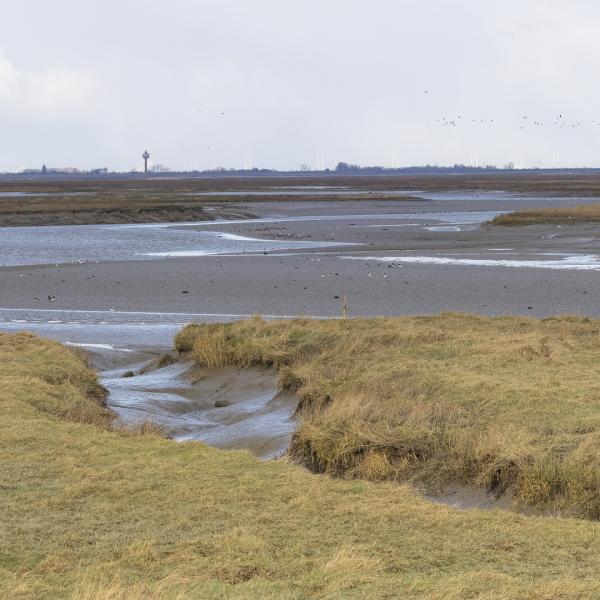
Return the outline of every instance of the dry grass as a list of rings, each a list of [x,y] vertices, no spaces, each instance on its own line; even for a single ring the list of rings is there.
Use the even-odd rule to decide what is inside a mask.
[[[567,207],[527,209],[497,216],[488,223],[492,225],[507,226],[517,226],[541,224],[574,224],[600,221],[600,204],[587,204]]]
[[[88,404],[90,411],[102,410],[94,377],[75,353],[29,335],[0,336],[0,591],[0,597],[20,600],[65,598],[90,600],[185,599],[391,599],[585,599],[600,596],[600,524],[571,519],[530,518],[508,512],[460,512],[422,500],[409,489],[395,484],[337,480],[313,474],[285,461],[261,463],[245,452],[224,452],[195,443],[179,444],[154,436],[128,436],[83,422],[70,422],[60,405]],[[355,323],[325,324],[318,330],[309,321],[286,325],[287,356],[307,365],[320,351],[324,369],[336,373],[320,343],[331,349]],[[410,347],[434,339],[430,322],[426,337],[416,324],[402,342]],[[246,326],[267,333],[258,319],[235,330],[247,336]],[[262,345],[271,352],[279,344],[262,344],[255,334],[255,352]],[[376,470],[381,470],[381,457],[375,451],[370,458]],[[381,339],[376,321],[363,324]],[[332,377],[332,399],[343,383]],[[288,360],[282,352],[276,360],[283,370]],[[274,324],[274,338],[283,335],[282,324]],[[574,324],[582,332],[593,325]],[[361,360],[359,344],[352,349]],[[351,363],[347,375],[355,381]],[[514,321],[504,325],[514,331]]]
[[[523,318],[489,318],[447,314],[438,317],[317,321],[303,319],[281,322],[268,322],[258,319],[230,324],[192,325],[176,336],[177,348],[190,352],[197,362],[210,367],[268,365],[280,368],[282,386],[295,389],[299,396],[299,426],[291,447],[291,455],[317,472],[347,477],[408,482],[435,493],[450,484],[481,486],[500,495],[510,488],[517,506],[600,519],[600,321],[575,318],[557,318],[541,321]]]
[[[309,187],[306,195],[299,197],[278,189],[282,184],[281,180],[198,180],[184,179],[119,179],[62,181],[51,179],[12,181],[0,179],[0,192],[25,191],[30,195],[4,198],[0,204],[0,226],[159,222],[198,221],[220,218],[246,218],[254,216],[249,209],[238,207],[256,202],[305,201],[325,201],[372,200],[368,190],[361,196],[344,194],[344,189],[312,193]],[[412,197],[394,193],[388,197],[395,200],[417,200]],[[268,195],[243,194],[246,191],[263,191],[269,191]],[[240,195],[222,195],[222,192],[236,192]],[[386,186],[382,188],[383,195],[377,199],[385,199]]]

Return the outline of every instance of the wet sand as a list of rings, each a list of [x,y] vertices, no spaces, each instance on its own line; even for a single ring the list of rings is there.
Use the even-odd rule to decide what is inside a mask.
[[[264,221],[243,221],[188,226],[190,232],[200,229],[281,242],[287,240],[339,244],[315,249],[303,248],[261,251],[260,242],[252,253],[222,255],[151,257],[133,260],[96,261],[79,264],[19,266],[0,268],[0,309],[39,310],[42,319],[51,320],[56,311],[97,311],[129,313],[194,313],[199,320],[205,315],[232,317],[257,313],[276,316],[339,316],[342,296],[347,296],[351,315],[431,314],[447,310],[497,315],[512,314],[539,316],[568,313],[592,316],[600,315],[600,306],[595,299],[600,293],[600,280],[594,271],[575,268],[557,268],[564,259],[600,255],[600,225],[591,225],[506,228],[453,223],[511,208],[523,201],[516,199],[474,201],[433,201],[427,204],[427,216],[420,215],[408,220],[396,216],[424,211],[422,203],[414,207],[387,202],[357,203],[297,203],[293,205],[253,205]],[[453,258],[455,264],[435,264],[439,258]],[[578,202],[552,199],[540,203]],[[19,314],[4,311],[9,320]],[[308,220],[288,220],[297,216]]]
[[[0,259],[13,265],[0,268],[0,329],[10,331],[26,329],[66,342],[81,344],[94,353],[94,361],[111,393],[111,406],[127,422],[151,419],[164,425],[175,439],[198,439],[223,447],[247,448],[265,458],[284,451],[293,428],[294,398],[278,396],[273,373],[211,372],[194,384],[182,363],[142,373],[145,363],[171,348],[173,334],[189,321],[228,320],[259,313],[269,317],[339,317],[343,296],[347,297],[351,316],[430,314],[448,310],[493,315],[547,316],[557,314],[600,315],[600,259],[600,225],[505,228],[480,225],[495,214],[524,206],[560,206],[582,202],[580,198],[536,198],[495,193],[462,195],[429,193],[427,201],[255,202],[251,208],[260,218],[185,224],[165,228],[154,225],[97,229],[30,228],[8,234],[0,228],[0,242],[7,251]],[[81,263],[76,259],[80,245],[86,243],[87,253]],[[226,399],[231,405],[216,408],[218,399]],[[70,262],[55,263],[53,257],[59,254]],[[125,370],[134,370],[135,377],[123,378]]]

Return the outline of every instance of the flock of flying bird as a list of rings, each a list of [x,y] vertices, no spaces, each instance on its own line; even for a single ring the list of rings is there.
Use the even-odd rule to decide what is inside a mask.
[[[518,120],[517,125],[521,130],[532,129],[537,129],[545,127],[553,127],[559,129],[575,129],[583,127],[588,124],[581,121],[570,121],[560,114],[548,120],[542,120],[534,119],[528,116],[523,116]],[[467,118],[459,114],[457,117],[441,117],[435,120],[435,122],[427,124],[428,129],[436,126],[453,128],[462,125],[473,125],[477,126],[498,124],[504,122],[503,119],[497,117],[491,118]],[[589,123],[593,126],[600,126],[600,122],[593,121]]]
[[[516,125],[521,131],[532,130],[539,130],[546,127],[558,130],[574,130],[588,125],[595,126],[600,126],[600,122],[593,121],[586,123],[579,121],[571,121],[561,114],[558,114],[551,118],[544,120],[534,119],[527,115],[522,116],[517,120]],[[478,126],[479,127],[484,126],[497,125],[506,122],[511,122],[515,124],[514,119],[502,119],[498,117],[488,118],[472,118],[461,115],[454,117],[449,117],[443,116],[430,123],[426,124],[426,128],[442,127],[447,128],[456,128],[462,125]],[[224,117],[226,112],[219,112],[219,117]],[[429,90],[425,90],[423,94],[430,94]],[[201,108],[198,113],[204,112]],[[208,150],[212,147],[208,145]]]
[[[552,126],[559,129],[577,129],[586,125],[581,121],[575,121],[569,122],[561,113],[547,121],[533,119],[526,115],[522,116],[518,124],[520,130],[525,130],[529,128],[540,128],[548,126]],[[427,124],[427,128],[438,126],[453,128],[463,124],[469,124],[478,126],[498,124],[504,121],[500,118],[496,117],[492,118],[468,118],[461,115],[452,118],[443,116],[435,120],[435,122]],[[593,122],[589,123],[593,126],[600,126],[600,122]],[[220,117],[225,116],[225,112],[219,112]],[[201,108],[198,113],[204,112]],[[429,94],[428,89],[424,93]]]

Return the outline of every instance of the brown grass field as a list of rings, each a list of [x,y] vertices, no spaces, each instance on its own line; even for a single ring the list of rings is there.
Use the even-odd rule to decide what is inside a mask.
[[[178,350],[191,351],[194,361],[211,367],[269,365],[279,367],[282,387],[295,389],[299,396],[299,427],[290,448],[293,457],[317,472],[376,481],[389,480],[412,484],[434,494],[450,484],[482,487],[499,495],[508,491],[514,495],[514,508],[531,508],[554,514],[572,514],[600,520],[600,377],[595,366],[600,363],[600,322],[578,318],[529,319],[525,318],[491,318],[446,314],[438,317],[267,322],[260,319],[226,324],[189,326],[175,339]]]
[[[172,176],[105,178],[81,178],[61,179],[56,177],[20,178],[0,178],[0,192],[19,191],[31,193],[71,193],[76,192],[99,193],[154,192],[162,194],[182,194],[198,192],[212,192],[279,189],[283,186],[329,186],[368,191],[376,190],[389,191],[416,190],[436,191],[461,190],[485,190],[492,191],[503,190],[526,193],[541,193],[559,196],[600,196],[600,173],[488,173],[475,175],[455,174],[448,175],[442,174],[423,175],[415,174],[393,175],[360,175],[348,176],[333,174],[317,176],[230,177],[225,173],[219,177],[182,177]]]
[[[544,322],[522,319],[482,319],[450,315],[437,318],[351,321],[265,323],[259,319],[230,326],[189,327],[176,342],[203,363],[244,365],[273,363],[281,370],[282,384],[296,388],[302,400],[300,433],[294,443],[295,455],[307,457],[341,477],[317,476],[287,460],[260,462],[245,452],[220,451],[197,443],[179,444],[157,436],[120,431],[103,405],[105,394],[79,354],[28,334],[0,335],[0,491],[0,597],[15,599],[132,600],[209,599],[514,599],[585,599],[600,596],[600,523],[571,518],[528,517],[512,512],[459,511],[426,501],[409,488],[394,481],[369,482],[359,478],[389,479],[393,468],[397,479],[431,479],[417,474],[428,472],[444,480],[430,450],[443,443],[452,478],[465,465],[455,445],[458,433],[475,450],[473,472],[503,474],[508,456],[529,482],[544,480],[534,468],[536,457],[547,456],[559,487],[567,474],[574,489],[596,494],[594,475],[597,466],[598,322],[575,319],[554,319]]]

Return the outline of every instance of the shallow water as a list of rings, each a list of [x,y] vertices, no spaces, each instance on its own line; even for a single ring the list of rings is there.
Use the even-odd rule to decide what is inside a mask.
[[[118,368],[102,372],[101,382],[110,392],[108,404],[126,425],[149,421],[164,428],[167,435],[178,441],[201,441],[220,448],[246,449],[263,459],[273,458],[284,453],[288,446],[295,426],[292,416],[297,403],[295,397],[278,393],[276,372],[269,370],[249,369],[245,370],[223,369],[206,373],[195,382],[188,373],[191,363],[178,363],[162,368],[143,372],[144,363],[122,365]],[[136,374],[132,377],[122,377],[130,369]],[[228,406],[214,405],[219,402],[225,402]]]
[[[229,254],[326,247],[336,244],[331,243],[288,240],[266,240],[238,237],[216,231],[197,231],[182,227],[157,224],[148,226],[108,225],[55,226],[0,228],[0,266],[19,266],[43,264],[81,263],[98,261],[141,260],[148,257],[176,255],[180,252],[193,252],[199,255]]]
[[[385,256],[341,257],[345,259],[384,262],[390,263],[453,266],[488,267],[532,268],[541,269],[590,271],[600,271],[600,256],[587,254],[570,255],[561,253],[546,253],[534,255],[530,258],[523,258],[527,253],[507,253],[519,255],[520,259],[508,258],[497,258],[499,250],[491,250],[496,253],[494,258],[464,258],[464,254],[451,256],[413,256],[409,255],[393,256]]]
[[[287,448],[295,427],[292,416],[297,404],[295,397],[278,394],[276,375],[272,372],[252,370],[242,371],[230,370],[214,373],[194,385],[187,373],[191,363],[179,363],[141,373],[150,361],[172,350],[172,338],[185,324],[195,320],[214,321],[232,320],[247,315],[198,315],[175,313],[159,313],[88,311],[22,311],[0,310],[0,331],[13,332],[26,330],[87,351],[92,365],[99,371],[101,383],[110,391],[108,405],[126,425],[149,421],[163,427],[168,436],[178,441],[201,441],[222,448],[247,449],[264,460],[282,455]],[[231,406],[216,408],[214,402],[220,398],[229,401]],[[129,369],[135,373],[135,377],[122,377]]]
[[[336,215],[306,216],[169,224],[49,226],[33,227],[13,227],[0,229],[0,266],[16,266],[134,260],[163,257],[202,256],[225,254],[261,253],[284,250],[301,250],[334,247],[342,244],[330,241],[271,240],[248,237],[214,230],[217,226],[240,224],[319,221],[347,221],[380,220],[386,226],[394,226],[393,221],[402,221],[405,226],[426,227],[432,223],[445,224],[461,229],[475,227],[497,215],[499,211],[468,211],[449,213],[440,212]]]

